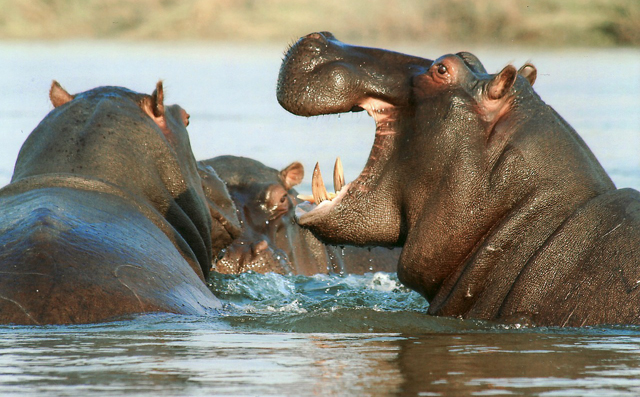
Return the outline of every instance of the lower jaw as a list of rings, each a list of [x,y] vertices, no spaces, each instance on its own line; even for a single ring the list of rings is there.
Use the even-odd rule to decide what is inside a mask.
[[[335,198],[323,201],[318,204],[307,201],[302,202],[295,207],[295,215],[296,219],[301,226],[315,223],[319,220],[328,216],[347,194],[351,184],[347,184],[337,194]]]
[[[355,180],[345,186],[341,163],[338,158],[334,172],[334,187],[338,190],[335,195],[327,193],[317,165],[313,175],[312,184],[313,194],[310,199],[297,205],[295,209],[295,217],[298,223],[302,226],[312,227],[319,224],[329,224],[333,222],[329,219],[338,207],[341,213],[348,206],[357,201],[361,194],[371,193],[379,181],[379,176],[393,149],[396,136],[396,108],[390,104],[380,100],[371,99],[360,104],[359,108],[366,110],[376,123],[376,134],[372,149],[364,168]],[[346,197],[347,203],[342,202]]]

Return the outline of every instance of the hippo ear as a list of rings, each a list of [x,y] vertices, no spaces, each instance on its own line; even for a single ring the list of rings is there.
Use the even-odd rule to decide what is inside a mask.
[[[537,75],[537,70],[534,65],[533,65],[529,63],[525,63],[518,71],[518,75],[519,74],[524,77],[528,80],[531,86],[533,86],[535,81],[536,81]]]
[[[163,102],[164,98],[163,85],[162,81],[158,81],[155,89],[151,96],[151,110],[155,117],[160,117],[164,116],[165,110]]]
[[[508,65],[499,73],[492,78],[487,87],[487,92],[489,99],[495,100],[500,99],[508,92],[515,82],[517,75],[517,71],[513,65]]]
[[[297,185],[300,184],[304,177],[304,169],[303,165],[299,162],[294,162],[285,168],[280,172],[280,177],[286,189],[288,190]]]
[[[187,127],[189,124],[190,116],[184,109],[180,108],[180,112],[182,121],[184,126]]]
[[[156,88],[151,96],[145,96],[141,103],[142,110],[162,129],[165,134],[168,134],[167,126],[165,118],[165,108],[163,102],[164,94],[162,81],[157,82]]]
[[[49,96],[52,103],[54,107],[58,107],[63,105],[70,101],[74,98],[74,95],[69,94],[57,81],[53,80],[52,85],[50,89]]]

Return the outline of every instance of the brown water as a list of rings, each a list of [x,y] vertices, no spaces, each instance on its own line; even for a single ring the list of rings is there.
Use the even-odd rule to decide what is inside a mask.
[[[288,396],[363,395],[375,396],[396,395],[450,396],[475,395],[632,396],[640,394],[640,333],[638,329],[560,330],[509,330],[443,331],[407,334],[399,333],[311,333],[258,330],[248,331],[242,328],[216,329],[217,320],[164,316],[147,316],[132,321],[98,326],[0,329],[0,394],[61,395],[284,395]]]
[[[640,396],[640,327],[606,327],[579,329],[540,328],[527,329],[428,316],[424,299],[400,285],[393,274],[371,274],[363,276],[284,277],[275,275],[223,276],[212,281],[212,286],[225,303],[223,312],[209,317],[150,315],[108,324],[46,327],[0,327],[0,395],[288,395],[451,395]],[[373,123],[364,113],[307,119],[289,115],[275,101],[275,83],[283,46],[241,47],[230,45],[117,44],[99,43],[1,43],[0,86],[0,133],[4,141],[0,151],[0,185],[8,182],[20,144],[51,108],[46,95],[52,79],[57,79],[72,93],[103,85],[119,85],[150,94],[159,78],[165,81],[167,103],[180,103],[191,115],[190,131],[194,153],[200,159],[226,154],[250,156],[278,168],[300,159],[309,172],[316,161],[329,168],[338,154],[343,160],[347,180],[355,178],[363,166],[373,140]],[[517,66],[530,59],[539,69],[536,91],[578,130],[619,186],[640,187],[640,53],[634,49],[538,51],[476,48],[433,48],[413,46],[395,49],[429,57],[462,50],[474,51],[492,72],[513,61]]]

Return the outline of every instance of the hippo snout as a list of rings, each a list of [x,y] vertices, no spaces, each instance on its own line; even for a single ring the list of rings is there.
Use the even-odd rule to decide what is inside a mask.
[[[412,76],[431,66],[432,60],[379,49],[349,45],[342,42],[329,32],[314,32],[303,37],[290,47],[283,61],[279,74],[277,88],[277,100],[287,110],[300,116],[313,116],[323,114],[339,113],[362,110],[363,104],[372,100],[380,100],[396,106],[404,106],[408,104],[412,88],[410,83]]]

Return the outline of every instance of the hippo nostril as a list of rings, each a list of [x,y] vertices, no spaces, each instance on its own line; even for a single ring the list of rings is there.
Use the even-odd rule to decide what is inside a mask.
[[[216,260],[216,261],[220,261],[225,257],[227,253],[227,249],[222,249],[218,254]]]
[[[323,31],[319,33],[322,34],[324,38],[328,40],[333,39],[335,39],[335,37],[331,32],[325,31]]]
[[[329,32],[324,31],[322,32],[318,32],[312,33],[304,37],[307,39],[315,40],[319,41],[323,43],[327,43],[330,40],[335,38],[333,34]]]
[[[306,38],[310,39],[319,40],[324,40],[324,36],[321,33],[317,32],[316,33],[312,33],[306,36]]]

